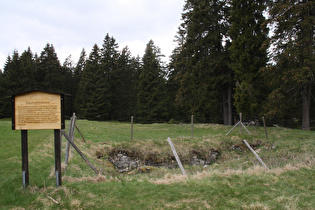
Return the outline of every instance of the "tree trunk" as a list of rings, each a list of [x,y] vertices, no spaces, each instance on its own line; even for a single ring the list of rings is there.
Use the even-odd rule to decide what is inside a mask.
[[[228,120],[228,125],[232,125],[233,121],[232,123],[232,86],[230,82],[228,90],[228,117],[229,115]]]
[[[227,125],[232,125],[232,88],[230,84],[228,87],[227,94],[224,94],[223,97],[223,112],[224,124]]]
[[[228,107],[227,94],[223,94],[222,96],[223,104],[223,115],[224,125],[228,125],[228,116],[229,118],[228,113]]]
[[[302,92],[302,129],[305,130],[310,130],[310,108],[311,90],[311,84],[309,83],[303,87]]]

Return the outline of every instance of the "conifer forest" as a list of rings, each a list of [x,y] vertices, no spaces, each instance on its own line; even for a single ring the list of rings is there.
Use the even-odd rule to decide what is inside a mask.
[[[63,63],[58,59],[53,43],[48,43],[39,54],[31,51],[32,45],[22,53],[15,51],[9,56],[0,72],[0,118],[11,118],[11,95],[33,89],[54,90],[65,93],[65,116],[70,117],[74,111],[78,117],[83,119],[104,121],[110,120],[129,121],[131,116],[139,123],[168,122],[189,122],[191,114],[199,122],[232,125],[241,112],[246,120],[261,119],[263,116],[270,122],[289,127],[294,124],[296,128],[307,130],[315,129],[315,93],[314,89],[315,43],[314,39],[315,23],[315,1],[309,0],[281,1],[253,0],[186,0],[183,6],[181,21],[173,40],[177,44],[167,62],[162,61],[162,49],[155,45],[154,40],[149,40],[142,56],[133,57],[127,45],[120,50],[118,40],[109,34],[104,34],[102,45],[91,46],[90,54],[83,48],[79,59],[73,62],[70,55]]]

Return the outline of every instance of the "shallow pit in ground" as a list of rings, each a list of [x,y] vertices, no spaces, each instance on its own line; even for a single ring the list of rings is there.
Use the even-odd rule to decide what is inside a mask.
[[[153,145],[147,142],[145,143],[141,142],[132,148],[129,148],[125,145],[115,146],[104,143],[104,148],[96,151],[96,157],[110,162],[118,173],[130,172],[132,171],[145,172],[149,172],[156,167],[173,168],[179,167],[174,156],[174,155],[168,145]],[[239,139],[235,140],[222,142],[220,146],[216,148],[203,146],[204,147],[199,148],[195,145],[185,146],[180,145],[177,152],[182,164],[184,165],[203,166],[208,166],[222,159],[223,161],[228,158],[232,158],[235,156],[231,155],[231,151],[235,152],[239,154],[249,151],[246,145]],[[249,144],[254,150],[258,150],[261,146],[272,148],[269,144],[257,139],[251,141]]]
[[[150,167],[157,167],[174,168],[178,167],[176,160],[172,152],[166,152],[162,153],[154,151],[149,151],[144,153],[133,149],[113,148],[107,153],[96,152],[98,158],[104,158],[108,160],[115,168],[117,172],[121,173],[125,172],[129,172],[135,170],[142,172],[150,172]],[[182,164],[187,165],[192,165],[207,166],[212,164],[218,160],[220,152],[215,149],[193,149],[189,151],[189,154],[185,155],[178,154]]]

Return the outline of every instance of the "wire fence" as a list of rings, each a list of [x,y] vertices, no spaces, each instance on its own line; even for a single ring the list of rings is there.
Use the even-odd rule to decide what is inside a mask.
[[[130,116],[116,120],[118,121],[125,122],[129,122],[133,116],[133,123],[144,124],[160,123],[179,124],[186,124],[191,123],[192,115],[189,115],[167,119],[138,119],[136,115]],[[272,119],[264,116],[265,122],[267,127],[283,127],[297,129],[302,129],[302,120],[294,118],[290,119],[286,119],[274,118]],[[225,124],[223,117],[214,116],[202,117],[204,116],[193,115],[193,123],[202,123],[221,124]],[[242,121],[244,125],[259,126],[264,126],[262,117],[258,116],[248,115],[242,115]],[[232,122],[232,126],[240,120],[240,113],[233,113]],[[315,119],[311,119],[310,124],[311,130],[315,130]]]

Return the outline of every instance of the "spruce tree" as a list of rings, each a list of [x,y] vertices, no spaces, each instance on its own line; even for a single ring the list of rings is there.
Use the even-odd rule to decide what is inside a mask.
[[[12,60],[11,56],[8,56],[6,62],[4,66],[3,72],[1,72],[0,89],[0,114],[2,118],[7,118],[11,117],[12,113],[11,109],[11,98],[8,96],[12,95],[13,92],[14,94],[14,89],[12,92],[9,88],[8,90],[7,84],[9,84],[10,83],[8,75],[10,70],[10,65],[12,61]]]
[[[9,97],[8,97],[6,89],[4,85],[4,75],[2,71],[0,71],[0,118],[10,117],[9,115],[12,113],[8,113],[8,111],[10,103]]]
[[[19,70],[21,70],[21,66],[19,58],[20,58],[19,53],[16,51],[14,51],[12,57],[13,58],[8,59],[8,61],[4,69],[4,74],[5,78],[4,83],[5,81],[5,87],[8,91],[8,95],[11,95],[20,92],[24,91],[25,89],[23,86],[22,82],[24,74]]]
[[[248,115],[254,115],[259,114],[262,110],[261,105],[265,96],[265,85],[260,73],[260,69],[266,66],[268,60],[267,53],[268,45],[265,43],[267,39],[268,30],[265,24],[265,18],[263,14],[266,8],[266,1],[250,0],[233,0],[231,4],[230,25],[229,36],[232,41],[229,51],[231,58],[230,66],[235,75],[234,78],[236,83],[235,86],[234,104],[238,112]]]
[[[312,85],[314,84],[315,64],[315,57],[314,53],[315,44],[314,40],[315,10],[315,2],[310,0],[304,0],[302,1],[279,1],[273,2],[270,6],[270,19],[269,23],[274,27],[273,35],[271,38],[271,43],[273,47],[271,56],[275,64],[270,66],[264,70],[264,72],[269,81],[273,91],[269,94],[267,107],[269,107],[268,113],[270,117],[277,117],[282,116],[290,118],[302,119],[302,129],[306,130],[310,130],[310,116]]]
[[[62,91],[64,90],[65,78],[64,69],[62,68],[56,52],[54,46],[51,44],[47,43],[40,55],[37,62],[36,75],[37,82],[39,86],[39,88],[44,89],[46,89],[58,91]]]
[[[102,92],[102,96],[99,97],[99,103],[101,103],[104,105],[102,109],[102,115],[106,118],[103,118],[109,120],[113,118],[113,110],[117,104],[113,100],[113,95],[116,90],[113,88],[117,87],[115,85],[115,81],[112,76],[113,76],[114,72],[117,68],[117,64],[119,56],[118,48],[118,44],[117,44],[115,39],[107,34],[104,39],[101,51],[101,66],[103,74],[103,77],[101,78],[100,85],[102,89],[100,91]]]
[[[5,87],[8,92],[8,95],[28,90],[36,86],[35,75],[35,65],[32,53],[29,47],[28,50],[23,52],[21,56],[19,56],[18,52],[14,51],[12,58],[8,58],[7,62],[5,65],[3,76],[4,76],[4,83]]]
[[[31,50],[28,47],[28,50],[24,51],[20,57],[19,53],[16,51],[13,52],[12,58],[9,56],[6,63],[4,67],[4,71],[2,77],[2,82],[1,86],[3,93],[3,95],[6,99],[3,98],[3,103],[1,106],[3,111],[6,112],[6,117],[10,117],[11,115],[10,101],[7,97],[17,93],[32,89],[32,88],[36,87],[35,74],[35,64]]]
[[[71,117],[74,111],[74,103],[76,90],[77,86],[75,82],[74,74],[74,70],[75,68],[72,59],[71,55],[69,55],[65,60],[62,67],[64,75],[64,79],[63,84],[64,82],[63,88],[63,92],[66,93],[65,98],[65,110],[64,110],[66,117]]]
[[[112,118],[116,120],[127,120],[132,115],[134,107],[133,106],[135,98],[135,90],[136,74],[136,70],[132,64],[132,59],[131,54],[127,46],[122,50],[118,58],[116,68],[112,72],[111,80],[113,81],[112,86],[112,105],[113,103],[112,110]]]
[[[161,57],[160,49],[154,45],[154,43],[151,39],[146,46],[145,53],[142,59],[142,66],[140,71],[139,78],[137,86],[137,113],[136,118],[139,122],[146,123],[160,121],[165,120],[167,117],[166,103],[165,94],[165,81],[164,77],[165,73],[163,71],[161,64],[160,55]]]
[[[34,57],[32,52],[30,48],[27,49],[27,50],[22,53],[19,59],[20,61],[20,76],[22,77],[22,81],[20,81],[22,84],[24,89],[32,89],[36,87],[37,85],[35,75],[36,71],[36,67]]]
[[[172,65],[173,69],[170,77],[175,79],[178,90],[176,98],[176,102],[179,107],[187,113],[198,115],[199,120],[210,122],[216,122],[218,118],[222,119],[223,113],[221,112],[222,108],[222,93],[227,92],[223,86],[223,82],[226,81],[227,74],[226,57],[223,42],[224,35],[226,34],[226,14],[225,1],[215,1],[203,0],[199,1],[187,0],[184,9],[182,16],[183,20],[177,36],[178,47],[174,52],[172,59]],[[229,116],[231,120],[231,112]]]
[[[87,57],[85,49],[83,48],[80,54],[79,60],[78,61],[75,67],[74,71],[73,75],[74,73],[74,78],[76,86],[77,87],[79,83],[83,73],[86,63],[86,55]]]
[[[183,104],[176,104],[175,100],[176,102],[177,93],[180,87],[180,79],[179,81],[180,76],[184,74],[185,72],[185,56],[183,56],[184,50],[183,52],[186,35],[186,30],[184,30],[182,26],[180,26],[176,35],[174,40],[177,44],[170,57],[170,62],[168,66],[168,73],[167,88],[168,96],[169,110],[170,110],[169,114],[171,119],[176,119],[181,120],[187,110],[183,110]]]
[[[86,65],[81,78],[79,85],[78,91],[76,95],[76,99],[75,106],[79,117],[85,118],[91,120],[100,120],[106,118],[102,114],[103,105],[100,101],[100,97],[103,95],[102,88],[102,79],[104,76],[101,66],[101,58],[100,51],[99,47],[95,44],[86,62]]]
[[[130,98],[131,98],[130,109],[131,112],[129,113],[133,116],[136,115],[137,111],[136,109],[137,105],[137,98],[138,90],[139,78],[141,70],[141,59],[138,54],[138,56],[136,57],[132,57],[131,62],[131,66],[130,64],[131,71],[135,74],[131,77],[133,78],[132,86],[133,84],[132,92]]]
[[[80,55],[79,59],[74,69],[73,78],[74,82],[73,87],[73,96],[74,100],[75,100],[79,86],[82,75],[86,65],[86,52],[84,48],[83,48]],[[76,105],[74,101],[74,112],[76,109]]]

